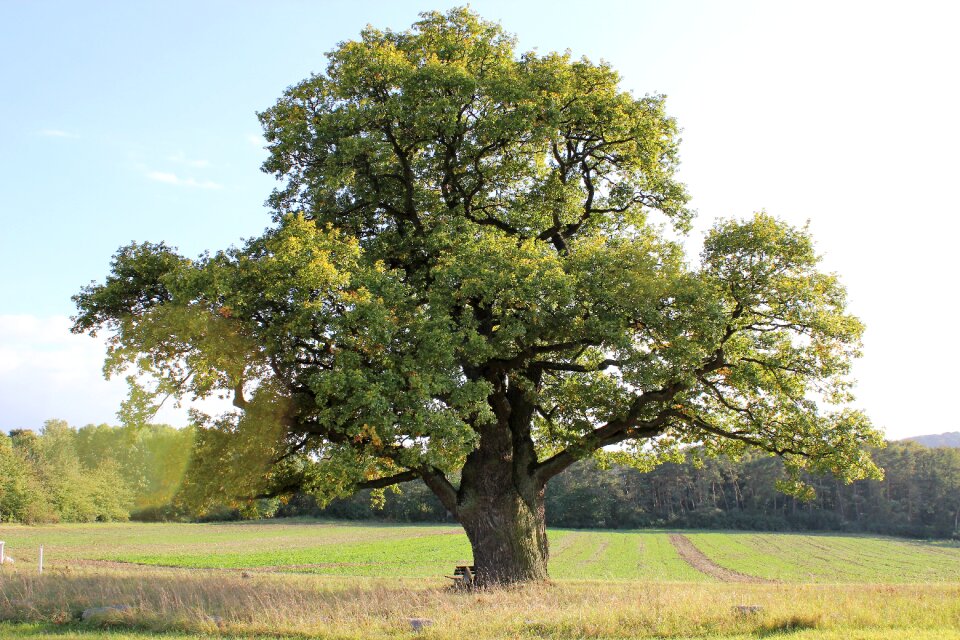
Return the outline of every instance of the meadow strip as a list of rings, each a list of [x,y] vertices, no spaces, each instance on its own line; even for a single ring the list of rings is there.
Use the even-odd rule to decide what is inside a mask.
[[[460,638],[465,628],[475,637],[637,638],[753,634],[809,630],[960,630],[960,585],[822,585],[613,582],[556,582],[494,592],[456,593],[437,580],[372,579],[283,574],[255,574],[249,578],[230,572],[99,570],[84,569],[41,576],[4,572],[0,578],[0,620],[27,622],[59,622],[83,628],[74,621],[83,608],[121,604],[133,607],[114,622],[117,626],[144,630],[218,634],[311,635],[327,638],[389,638],[410,636],[409,618],[427,618],[435,622],[422,638]],[[746,616],[736,613],[736,605],[759,605],[761,612]]]

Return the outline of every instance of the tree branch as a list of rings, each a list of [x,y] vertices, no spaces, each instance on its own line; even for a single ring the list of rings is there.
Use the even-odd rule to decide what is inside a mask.
[[[612,366],[621,366],[625,363],[621,360],[609,359],[605,359],[599,363],[591,366],[575,363],[562,363],[543,361],[533,361],[530,366],[549,371],[588,372],[602,371]]]
[[[641,421],[640,416],[649,405],[656,403],[664,404],[669,402],[679,393],[687,388],[687,383],[675,382],[656,391],[643,393],[635,399],[625,416],[615,419],[585,435],[562,451],[552,457],[537,464],[534,472],[537,480],[544,483],[565,469],[577,460],[602,447],[636,437],[651,437],[662,433],[671,418],[676,417],[675,412],[668,408],[663,408],[653,419]],[[692,373],[698,377],[726,366],[723,349],[719,347],[710,359]]]
[[[240,409],[245,409],[249,404],[243,394],[243,380],[238,381],[233,390],[233,394],[232,405]]]
[[[442,471],[434,467],[424,467],[419,470],[418,473],[425,483],[437,497],[446,509],[452,513],[455,517],[458,517],[457,489],[451,484]]]
[[[696,416],[692,416],[679,411],[670,411],[673,416],[691,425],[709,433],[730,439],[737,440],[758,448],[780,456],[788,454],[806,457],[810,457],[809,453],[789,447],[779,447],[764,442],[742,432],[725,430],[715,426]]]
[[[363,489],[378,489],[409,481],[415,480],[420,477],[420,473],[416,471],[410,470],[394,475],[370,480],[359,483],[355,486],[358,490]]]
[[[625,421],[612,421],[581,438],[577,443],[536,465],[534,473],[536,481],[542,485],[588,454],[602,447],[631,438],[650,438],[660,434],[664,431],[669,420],[668,416],[663,415],[648,421],[636,422],[631,426],[624,426]]]

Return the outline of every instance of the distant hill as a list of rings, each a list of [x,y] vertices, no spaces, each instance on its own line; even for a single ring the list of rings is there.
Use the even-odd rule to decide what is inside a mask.
[[[960,432],[946,432],[948,433],[924,435],[906,438],[904,440],[912,441],[928,447],[949,447],[960,448]]]

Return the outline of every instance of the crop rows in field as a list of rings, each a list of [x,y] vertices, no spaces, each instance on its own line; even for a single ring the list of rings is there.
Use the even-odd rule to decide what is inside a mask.
[[[0,526],[0,539],[7,539],[8,551],[30,564],[39,544],[44,543],[47,563],[108,561],[191,568],[217,568],[310,573],[340,576],[398,577],[438,577],[450,573],[455,565],[469,562],[472,553],[461,528],[450,525],[396,526],[274,521],[258,523],[212,524],[161,524],[65,525],[35,528]],[[699,532],[682,534],[713,564],[743,576],[778,582],[960,582],[960,548],[956,544],[858,536]],[[551,530],[551,576],[560,580],[711,582],[723,578],[723,571],[711,571],[716,578],[695,569],[676,551],[668,533],[659,531],[607,531]]]
[[[0,532],[4,532],[7,542],[22,547],[32,547],[42,544],[58,549],[63,557],[96,558],[108,551],[127,553],[167,553],[174,552],[219,553],[256,547],[290,549],[348,542],[401,539],[426,535],[462,532],[459,526],[427,525],[423,526],[373,525],[320,522],[309,520],[271,521],[209,524],[171,523],[126,523],[70,524],[34,527],[0,525]]]
[[[550,571],[553,577],[560,579],[642,580],[647,581],[710,581],[709,577],[695,570],[682,560],[669,541],[667,534],[658,532],[551,531],[552,549]]]
[[[765,579],[786,582],[960,582],[960,546],[945,542],[915,541],[861,536],[737,533],[703,532],[688,535],[689,539],[714,562],[724,568]]]
[[[109,556],[107,559],[146,564],[195,568],[267,568],[309,573],[384,577],[395,576],[409,577],[435,575],[452,572],[454,565],[470,562],[471,550],[464,534],[437,528],[409,532],[405,537],[381,537],[364,541],[363,532],[354,532],[353,542],[346,539],[314,541],[312,546],[292,545],[286,548],[267,544],[249,543],[244,550],[230,550],[222,552],[198,552],[194,551],[142,554],[123,553]]]
[[[12,527],[6,535],[10,547],[30,559],[39,543],[46,544],[47,562],[90,560],[114,561],[149,565],[198,568],[267,569],[321,574],[390,577],[438,576],[450,573],[455,565],[470,562],[472,551],[460,527],[438,525],[400,526],[317,523],[304,521],[291,523],[177,524],[64,525],[40,528]],[[551,573],[558,579],[689,581],[711,580],[685,563],[674,550],[666,534],[658,532],[628,532],[551,530]]]
[[[267,568],[310,573],[386,577],[395,576],[412,577],[449,574],[455,565],[470,562],[471,552],[466,537],[459,531],[438,527],[407,528],[404,536],[384,536],[381,529],[355,529],[349,541],[328,534],[325,539],[314,539],[312,546],[301,546],[300,540],[287,547],[248,544],[245,550],[198,550],[194,546],[160,553],[135,553],[125,552],[105,555],[103,559],[145,564],[199,568]],[[552,547],[551,573],[558,579],[642,580],[667,581],[701,581],[710,579],[692,568],[680,558],[664,533],[553,531],[550,535]]]
[[[412,563],[422,559],[427,565],[431,556],[447,556],[451,550],[450,542],[462,537],[462,530],[448,526],[406,526],[335,524],[310,521],[269,521],[254,523],[207,524],[150,524],[60,525],[48,527],[0,527],[0,539],[6,538],[9,553],[28,563],[34,563],[40,543],[45,545],[46,562],[50,563],[98,560],[196,568],[227,568],[288,567],[292,570],[311,571],[307,565],[330,564],[322,572],[338,574],[375,575],[423,575],[413,567],[403,568],[404,562],[392,562],[406,553]],[[465,552],[454,551],[453,556],[459,560],[471,556],[464,537]],[[420,537],[438,538],[437,542],[422,544],[417,542]]]

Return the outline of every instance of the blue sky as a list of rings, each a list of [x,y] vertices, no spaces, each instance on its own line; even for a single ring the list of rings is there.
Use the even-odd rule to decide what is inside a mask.
[[[852,309],[867,323],[866,356],[857,366],[860,404],[891,437],[959,429],[960,423],[943,408],[953,391],[951,362],[960,361],[960,345],[951,330],[957,321],[955,243],[960,234],[960,206],[953,192],[960,169],[960,97],[955,76],[960,47],[953,31],[960,14],[950,3],[578,2],[512,2],[471,2],[472,8],[518,35],[521,49],[563,50],[611,62],[634,93],[664,93],[683,130],[681,174],[693,194],[700,232],[717,216],[746,215],[760,208],[799,224],[809,220],[828,269],[839,271],[849,289]],[[287,86],[325,67],[324,53],[368,24],[404,30],[421,11],[451,7],[451,2],[8,2],[0,3],[0,362],[0,429],[35,427],[55,416],[77,424],[112,421],[124,386],[99,379],[102,346],[95,340],[67,334],[72,296],[84,283],[105,277],[112,252],[132,240],[167,241],[189,255],[222,248],[258,233],[270,222],[264,202],[274,181],[258,170],[264,156],[255,112],[269,107]],[[181,424],[184,414],[170,410],[160,417]],[[696,254],[697,233],[688,244]]]

